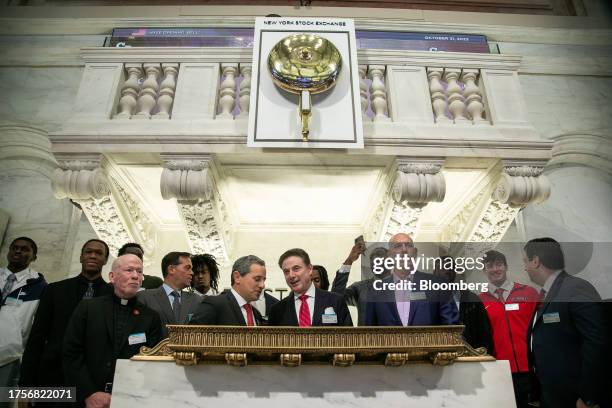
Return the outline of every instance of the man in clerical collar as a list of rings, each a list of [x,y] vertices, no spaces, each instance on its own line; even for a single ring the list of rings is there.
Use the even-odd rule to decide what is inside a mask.
[[[37,244],[29,237],[18,237],[11,242],[7,256],[8,264],[7,268],[0,268],[0,326],[3,330],[0,330],[0,386],[11,387],[17,386],[19,377],[20,361],[31,327],[33,319],[41,297],[47,283],[42,275],[30,268],[30,264],[37,259]]]
[[[280,256],[278,263],[283,272],[287,284],[292,291],[292,293],[273,306],[269,315],[269,325],[278,326],[297,326],[301,327],[320,326],[353,326],[352,320],[343,296],[316,288],[312,281],[312,272],[313,268],[308,254],[303,249],[295,248],[287,251]]]
[[[49,284],[43,294],[38,307],[22,360],[22,368],[19,385],[23,387],[28,386],[64,386],[64,379],[62,365],[62,342],[69,319],[80,301],[111,293],[112,287],[101,278],[102,267],[107,263],[109,255],[108,245],[100,239],[90,239],[83,245],[80,256],[81,272],[78,276]]]
[[[161,339],[161,322],[158,313],[137,301],[136,295],[140,288],[143,278],[143,262],[135,255],[129,254],[118,257],[113,263],[109,276],[114,293],[80,302],[69,322],[64,339],[63,363],[67,386],[76,386],[76,401],[87,406],[110,407],[113,377],[117,359],[128,359],[139,352],[140,346],[154,347]]]

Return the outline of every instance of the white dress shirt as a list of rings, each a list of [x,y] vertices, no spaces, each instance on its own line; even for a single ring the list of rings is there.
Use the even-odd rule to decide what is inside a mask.
[[[308,296],[307,301],[306,299],[309,309],[311,326],[313,322],[314,309],[315,303],[315,294],[316,292],[314,284],[311,283],[310,288],[304,293]],[[297,320],[299,324],[300,318],[299,314],[302,301],[298,297],[301,296],[294,292],[294,297],[296,314]]]
[[[245,323],[248,323],[248,318],[246,309],[243,306],[248,303],[239,293],[232,288],[231,287],[231,292],[235,298],[238,304],[244,319]],[[253,311],[253,320],[254,326],[257,326],[257,324],[254,313]]]
[[[164,289],[168,299],[171,306],[173,305],[174,298],[175,297],[170,294],[175,291],[175,290],[165,283],[164,282],[162,286]],[[181,292],[180,290],[176,290],[179,294],[178,300],[179,298],[179,304],[182,303]]]
[[[495,285],[492,283],[489,284],[489,293],[496,298],[498,297],[495,291],[499,288],[503,289],[503,293],[502,296],[504,300],[504,302],[506,301],[511,291],[514,286],[514,283],[507,279],[506,279],[504,283],[500,286],[499,287]]]

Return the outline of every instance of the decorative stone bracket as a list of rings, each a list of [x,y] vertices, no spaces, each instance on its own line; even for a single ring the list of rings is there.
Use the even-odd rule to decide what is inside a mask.
[[[446,189],[445,180],[441,170],[444,160],[440,158],[416,158],[398,157],[396,177],[390,193],[393,199],[385,224],[384,232],[381,236],[381,240],[386,241],[394,234],[402,232],[414,235],[416,231],[418,221],[422,212],[422,208],[430,202],[439,202],[443,201]]]
[[[542,176],[543,164],[535,165],[527,163],[504,163],[504,169],[500,180],[493,194],[493,199],[508,205],[523,207],[531,203],[539,203],[545,201],[550,195],[550,184],[546,176]]]
[[[221,215],[223,204],[215,188],[213,179],[209,173],[209,165],[212,158],[208,155],[191,156],[183,155],[161,155],[166,165],[161,176],[160,186],[162,197],[166,199],[176,198],[178,202],[178,207],[184,222],[192,252],[197,253],[208,253],[214,255],[220,263],[228,262],[228,235],[218,221],[224,219]]]
[[[105,241],[113,253],[117,252],[121,245],[132,240],[125,222],[121,215],[118,205],[111,192],[111,184],[104,169],[100,165],[100,155],[72,157],[58,157],[59,168],[54,171],[52,185],[55,197],[59,199],[68,198],[77,203],[82,209],[99,238]]]

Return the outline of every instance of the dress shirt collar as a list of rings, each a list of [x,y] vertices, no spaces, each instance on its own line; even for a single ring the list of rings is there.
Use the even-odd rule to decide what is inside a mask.
[[[231,292],[235,298],[240,308],[242,309],[245,304],[249,303],[233,288],[231,288]]]
[[[316,289],[315,285],[311,282],[309,289],[304,293],[310,298],[314,299],[315,297]],[[299,297],[300,295],[294,292],[294,300],[299,300]]]
[[[93,282],[93,286],[96,287],[98,286],[106,283],[102,277],[101,276],[101,275],[96,278],[92,280],[87,279],[82,273],[77,276],[77,277],[80,283],[85,284],[83,285],[87,286],[89,282]]]
[[[174,289],[164,282],[162,286],[163,287],[166,294],[169,297],[171,293],[175,291]],[[180,290],[176,290],[179,294],[179,298],[181,294],[181,292]]]
[[[557,270],[552,274],[548,277],[542,288],[547,294],[549,292],[556,279],[562,271],[563,270]]]
[[[497,296],[495,292],[498,288],[502,288],[504,291],[504,296],[508,294],[512,289],[514,285],[510,280],[506,279],[503,284],[498,287],[492,283],[489,284],[489,293],[493,295],[493,296]]]
[[[23,286],[28,279],[34,279],[38,278],[38,273],[28,267],[25,269],[14,274],[16,279],[12,287]],[[3,282],[6,282],[6,278],[14,273],[7,268],[0,268],[0,276]]]

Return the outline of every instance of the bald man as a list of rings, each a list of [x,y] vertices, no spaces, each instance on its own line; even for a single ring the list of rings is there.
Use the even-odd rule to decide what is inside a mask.
[[[417,250],[410,235],[403,233],[398,233],[390,238],[387,257],[396,259],[398,255],[402,259],[408,259],[407,263],[396,264],[390,276],[375,284],[370,292],[366,311],[365,326],[416,326],[447,325],[458,324],[458,311],[450,291],[446,292],[420,289],[420,281],[429,281],[435,283],[447,282],[445,280],[416,270],[410,259],[417,257]],[[405,286],[399,290],[389,289],[388,285],[401,283]]]
[[[64,373],[68,386],[76,386],[76,400],[88,407],[109,407],[116,360],[118,358],[128,359],[137,354],[141,346],[154,347],[161,339],[161,322],[158,313],[137,301],[135,297],[141,286],[143,278],[143,263],[137,255],[128,254],[119,257],[115,260],[109,273],[109,279],[113,288],[113,294],[81,301],[77,307],[69,323],[64,340],[63,353]]]

